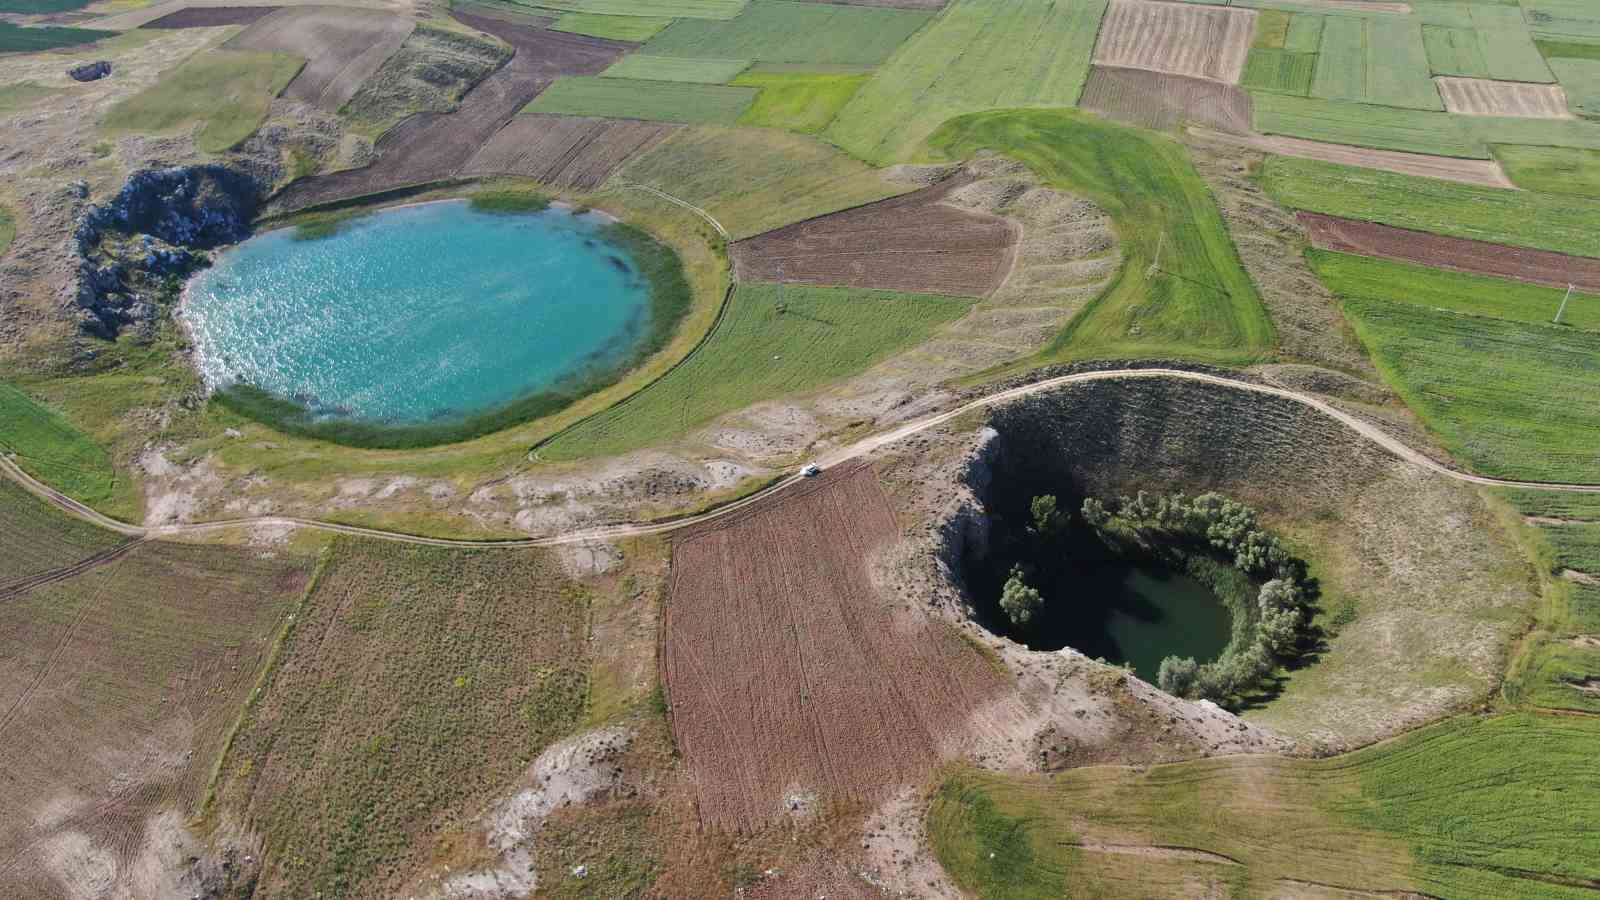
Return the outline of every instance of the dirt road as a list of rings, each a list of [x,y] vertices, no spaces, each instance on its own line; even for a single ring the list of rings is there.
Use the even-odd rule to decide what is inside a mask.
[[[562,546],[665,533],[725,517],[761,501],[803,479],[797,473],[739,500],[698,515],[648,523],[625,523],[587,528],[541,538],[492,540],[434,538],[296,517],[263,516],[154,527],[138,526],[109,518],[28,475],[8,456],[0,457],[0,472],[34,495],[70,514],[126,536],[151,539],[201,535],[237,527],[288,526],[430,546],[527,548]],[[856,459],[971,412],[1078,383],[1105,380],[1164,378],[1196,381],[1295,401],[1326,415],[1408,463],[1458,481],[1486,486],[1600,494],[1600,484],[1553,484],[1499,479],[1466,473],[1441,464],[1410,447],[1375,426],[1345,412],[1312,395],[1205,373],[1171,369],[1153,368],[1074,373],[1012,388],[970,401],[945,412],[921,418],[822,455],[814,461],[825,468]]]

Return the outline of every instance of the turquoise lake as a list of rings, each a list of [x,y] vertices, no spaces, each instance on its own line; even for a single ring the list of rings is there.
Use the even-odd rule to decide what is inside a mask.
[[[290,228],[264,233],[230,249],[189,283],[183,306],[202,376],[211,388],[244,382],[305,405],[315,417],[402,425],[444,421],[492,409],[590,372],[624,363],[649,328],[650,288],[628,253],[603,239],[604,219],[554,208],[534,213],[477,212],[464,200],[389,209],[347,223],[330,236],[303,241]]]

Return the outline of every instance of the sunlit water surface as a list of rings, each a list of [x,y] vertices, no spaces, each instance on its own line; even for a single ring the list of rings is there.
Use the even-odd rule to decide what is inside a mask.
[[[537,213],[503,214],[476,211],[463,200],[391,209],[356,220],[329,237],[300,241],[289,228],[259,235],[227,251],[188,286],[183,307],[203,377],[212,388],[243,382],[304,404],[319,416],[401,424],[446,420],[493,408],[626,358],[649,324],[649,289],[628,254],[601,237],[602,220],[555,208]]]

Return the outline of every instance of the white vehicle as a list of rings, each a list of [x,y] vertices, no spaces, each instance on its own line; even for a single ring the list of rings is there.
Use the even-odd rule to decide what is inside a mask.
[[[821,468],[817,465],[813,463],[805,465],[800,471],[800,474],[805,477],[813,477],[821,473]]]

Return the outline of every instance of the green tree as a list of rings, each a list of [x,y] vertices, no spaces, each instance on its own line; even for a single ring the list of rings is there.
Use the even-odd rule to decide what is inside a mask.
[[[1070,526],[1070,517],[1059,508],[1058,500],[1055,495],[1047,494],[1034,497],[1030,505],[1032,520],[1032,531],[1037,538],[1046,543],[1052,543],[1065,536]]]
[[[1021,566],[1016,564],[1012,569],[1008,578],[1004,585],[1000,602],[1001,608],[1015,625],[1022,626],[1030,622],[1042,603],[1042,597],[1038,590],[1026,584]]]

